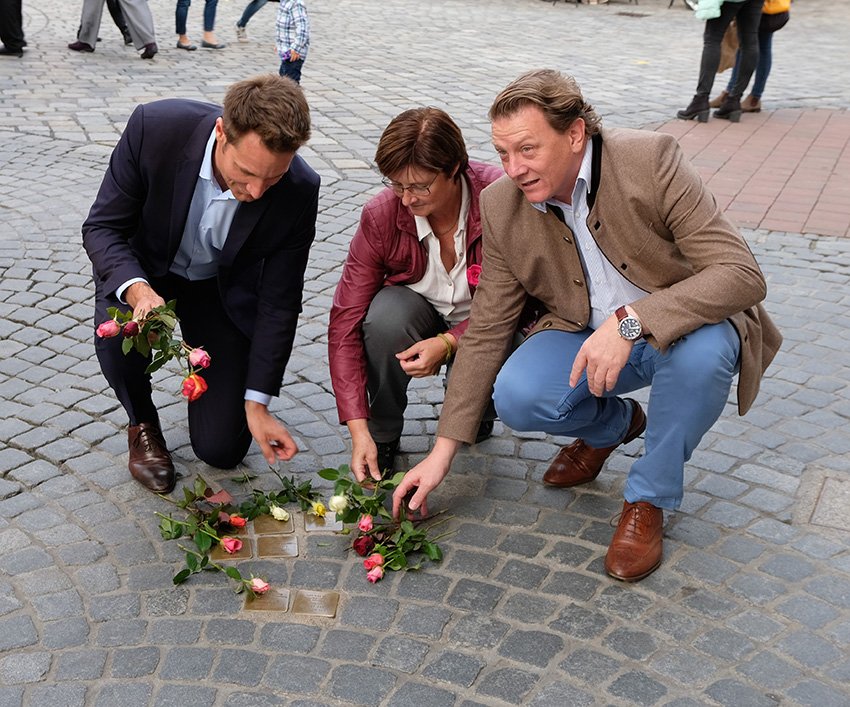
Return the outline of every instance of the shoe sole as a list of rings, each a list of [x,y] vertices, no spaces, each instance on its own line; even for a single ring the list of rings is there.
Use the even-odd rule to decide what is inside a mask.
[[[663,561],[659,560],[656,564],[647,571],[637,576],[622,576],[610,571],[606,566],[605,571],[609,576],[622,582],[631,583],[639,581],[647,577],[660,567]]]

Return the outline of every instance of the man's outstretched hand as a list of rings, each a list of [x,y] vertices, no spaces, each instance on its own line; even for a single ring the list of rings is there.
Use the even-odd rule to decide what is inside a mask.
[[[163,298],[146,282],[136,282],[129,286],[124,293],[124,298],[128,304],[132,307],[134,320],[141,321],[152,310],[166,304]]]
[[[294,457],[298,450],[297,446],[285,426],[270,414],[266,406],[254,401],[245,401],[247,422],[250,432],[260,447],[263,455],[267,462],[272,466],[279,460],[286,461]]]
[[[451,463],[460,445],[458,441],[438,436],[434,448],[424,460],[408,471],[399,485],[393,493],[393,517],[398,519],[403,504],[407,502],[407,508],[411,511],[419,511],[422,516],[428,515],[427,502],[428,494],[438,486],[449,472]],[[412,493],[409,501],[405,500]]]

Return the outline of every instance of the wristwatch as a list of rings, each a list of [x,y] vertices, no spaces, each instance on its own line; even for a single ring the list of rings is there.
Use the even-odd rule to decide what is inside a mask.
[[[621,337],[629,341],[634,341],[638,339],[642,336],[642,326],[639,320],[635,317],[629,314],[624,306],[620,306],[615,313],[619,322],[618,327],[618,331]]]

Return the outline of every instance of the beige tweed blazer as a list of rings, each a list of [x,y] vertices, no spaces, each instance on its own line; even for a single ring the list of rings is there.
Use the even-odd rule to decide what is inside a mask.
[[[648,343],[662,350],[701,325],[730,319],[742,342],[738,397],[739,414],[744,414],[755,400],[762,375],[780,347],[781,335],[760,304],[766,294],[765,280],[746,242],[722,212],[672,135],[638,130],[609,129],[594,138],[594,158],[587,227],[607,259],[632,283],[650,294],[631,304],[648,332]],[[585,277],[572,233],[551,211],[543,213],[533,207],[511,180],[504,176],[481,193],[484,256],[481,276],[472,307],[469,327],[462,340],[450,379],[437,434],[471,443],[492,391],[496,375],[509,354],[516,323],[528,295],[536,298],[548,309],[531,334],[549,328],[578,332],[586,327],[591,313]],[[572,362],[564,361],[564,375],[568,377]]]

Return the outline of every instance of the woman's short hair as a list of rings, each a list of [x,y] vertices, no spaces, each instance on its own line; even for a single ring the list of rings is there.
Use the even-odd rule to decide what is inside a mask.
[[[495,99],[488,114],[491,121],[511,116],[528,106],[536,106],[542,111],[551,127],[563,134],[577,118],[583,118],[585,125],[585,131],[588,136],[597,135],[601,126],[601,120],[591,105],[584,100],[579,86],[574,78],[552,69],[542,69],[525,73],[510,83]]]
[[[265,147],[273,152],[280,153],[294,152],[309,140],[311,131],[309,107],[303,92],[297,83],[288,78],[273,74],[253,77],[233,84],[226,93],[223,106],[223,129],[228,141],[235,145],[246,133],[255,132]]]
[[[468,157],[464,140],[460,129],[445,111],[432,107],[422,107],[404,111],[391,120],[381,136],[376,152],[375,161],[381,173],[387,177],[409,167],[415,167],[434,172],[442,172],[449,176],[457,167],[456,179],[468,167]]]

